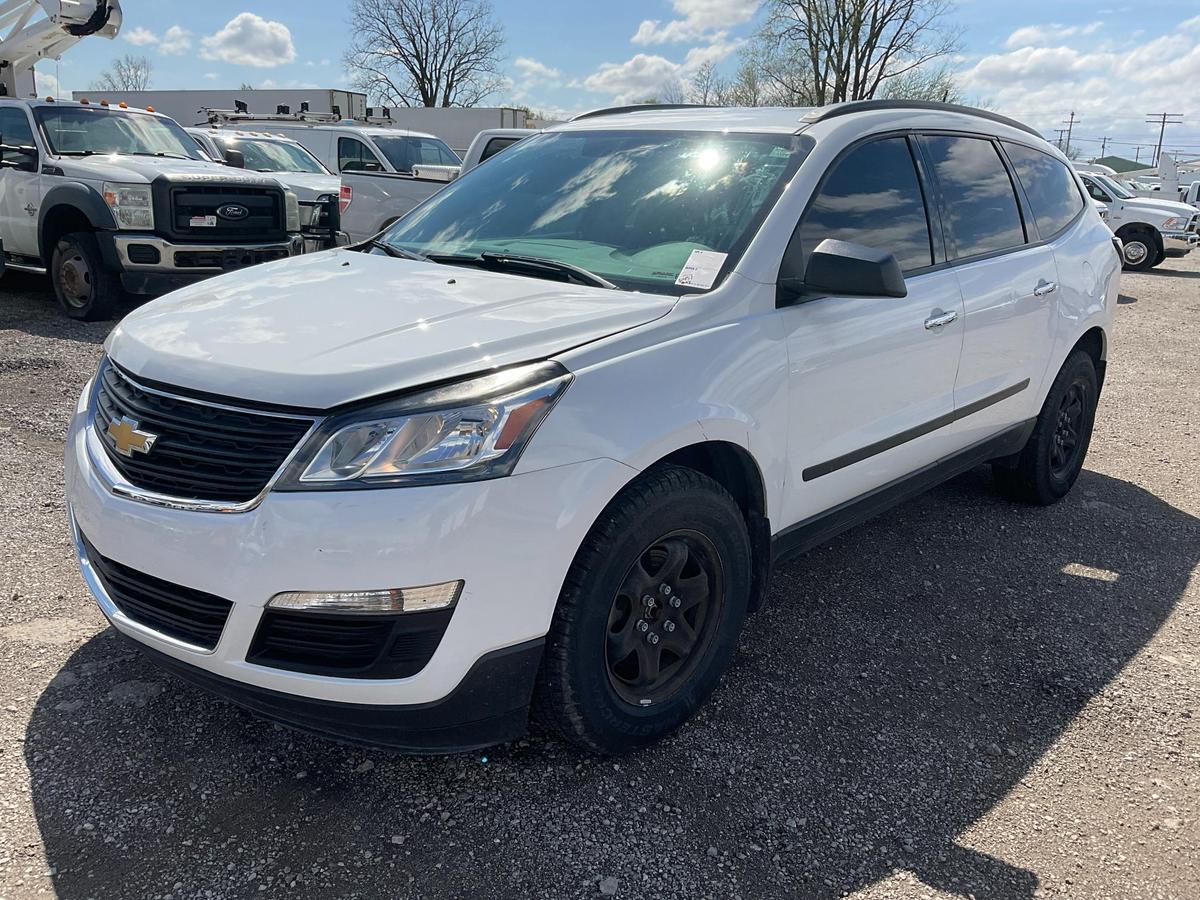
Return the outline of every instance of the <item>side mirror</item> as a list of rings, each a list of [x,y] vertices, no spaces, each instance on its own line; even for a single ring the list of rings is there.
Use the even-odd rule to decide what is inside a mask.
[[[244,169],[245,167],[245,157],[242,151],[234,149],[229,149],[225,151],[225,163],[227,166]]]
[[[799,247],[789,247],[780,271],[779,286],[780,305],[787,305],[818,296],[895,297],[907,297],[907,289],[900,265],[891,253],[850,242],[825,238],[810,254],[802,276],[795,270],[800,266]]]

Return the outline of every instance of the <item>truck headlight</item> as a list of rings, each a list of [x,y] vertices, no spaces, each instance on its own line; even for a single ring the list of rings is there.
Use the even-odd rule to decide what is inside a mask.
[[[118,229],[152,230],[154,226],[151,186],[144,184],[128,184],[104,182],[102,186],[102,192],[105,201],[114,214]]]
[[[1160,223],[1160,229],[1175,229],[1180,228],[1185,224],[1185,220],[1179,217],[1171,216]]]
[[[301,231],[300,212],[298,198],[292,191],[285,191],[285,201],[286,231],[290,233]]]
[[[276,486],[275,490],[353,489],[479,480],[510,475],[527,443],[573,378],[561,365],[548,362],[522,366],[400,397],[327,419],[313,435]]]

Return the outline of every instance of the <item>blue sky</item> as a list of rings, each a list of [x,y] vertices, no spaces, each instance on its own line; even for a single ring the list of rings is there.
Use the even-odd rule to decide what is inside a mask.
[[[1088,155],[1099,151],[1099,137],[1110,137],[1110,149],[1133,156],[1135,143],[1153,143],[1157,130],[1142,121],[1149,112],[1183,113],[1185,125],[1169,128],[1166,146],[1200,154],[1200,1],[1160,0],[1140,4],[1086,0],[958,0],[950,19],[963,30],[961,53],[952,62],[969,92],[996,109],[1027,121],[1050,136],[1072,109],[1077,113],[1076,144]],[[519,102],[557,115],[653,95],[668,80],[686,75],[710,58],[730,72],[736,66],[738,49],[762,18],[761,0],[607,0],[603,3],[549,3],[544,0],[492,0],[507,33],[505,70],[512,82],[496,102]],[[130,52],[148,55],[154,64],[153,88],[235,88],[245,81],[260,87],[347,87],[350,80],[340,61],[349,39],[348,4],[333,0],[211,0],[201,3],[173,0],[122,0],[125,26],[116,41],[86,40],[59,61],[40,64],[39,93],[54,90],[54,77],[61,79],[60,92],[87,88],[114,57]]]

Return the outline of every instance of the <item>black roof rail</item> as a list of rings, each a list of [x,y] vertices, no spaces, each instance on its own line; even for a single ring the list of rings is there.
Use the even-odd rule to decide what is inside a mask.
[[[704,109],[717,108],[706,104],[670,103],[644,103],[603,108],[592,110],[577,115],[568,120],[572,122],[594,117],[623,114],[641,111],[656,111],[680,109]]]
[[[802,124],[811,124],[858,112],[877,110],[903,110],[908,109],[959,113],[986,119],[1015,128],[1039,138],[1043,138],[1040,133],[1024,123],[991,111],[955,104],[930,101],[878,100],[859,100],[832,104],[814,109],[803,116],[800,120]]]

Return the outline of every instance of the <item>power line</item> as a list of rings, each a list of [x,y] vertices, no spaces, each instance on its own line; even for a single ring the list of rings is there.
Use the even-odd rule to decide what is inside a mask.
[[[1172,114],[1164,112],[1159,114],[1147,114],[1146,124],[1160,124],[1160,131],[1152,163],[1157,164],[1161,152],[1165,130],[1168,124],[1182,124],[1182,114]]]

